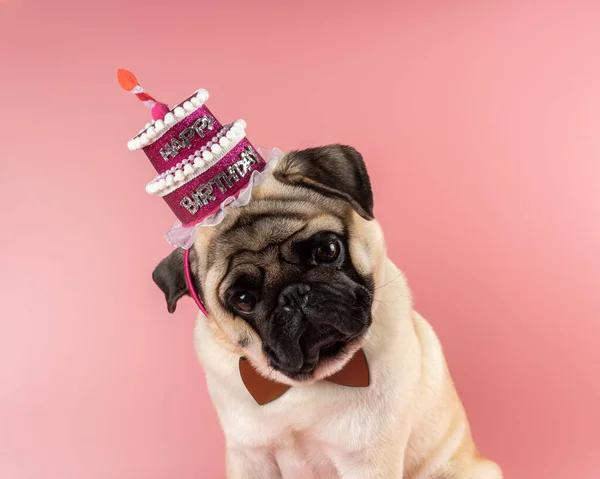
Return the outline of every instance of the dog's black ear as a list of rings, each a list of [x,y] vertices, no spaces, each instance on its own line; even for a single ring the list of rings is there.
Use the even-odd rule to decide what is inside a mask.
[[[184,266],[184,252],[181,248],[177,248],[159,263],[152,273],[152,278],[165,295],[167,306],[169,313],[174,313],[178,300],[185,295],[189,295],[190,293],[185,277]],[[190,251],[190,261],[193,261],[195,252],[192,248]]]
[[[324,195],[341,199],[349,203],[358,214],[368,220],[373,220],[373,197],[370,180],[361,154],[352,147],[338,144],[325,146],[290,152],[283,157],[280,164],[274,172],[274,176],[280,181],[284,183],[307,187],[317,191]]]

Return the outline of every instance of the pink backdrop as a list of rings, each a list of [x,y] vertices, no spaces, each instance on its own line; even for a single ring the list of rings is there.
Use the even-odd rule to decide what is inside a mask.
[[[210,108],[223,120],[245,117],[254,144],[288,148],[347,141],[363,152],[373,177],[377,215],[386,231],[392,258],[407,272],[418,308],[437,328],[481,450],[501,463],[508,478],[531,479],[599,478],[600,250],[600,10],[598,2],[386,2],[252,2],[123,1],[9,0],[0,5],[0,170],[1,176],[0,477],[7,479],[182,479],[223,477],[223,439],[191,347],[195,308],[191,300],[183,301],[175,316],[168,316],[161,292],[151,283],[151,269],[171,250],[161,236],[173,221],[167,206],[143,192],[154,171],[142,153],[128,153],[126,142],[146,120],[147,110],[116,85],[116,67],[130,68],[152,94],[172,104],[202,86],[211,92]]]

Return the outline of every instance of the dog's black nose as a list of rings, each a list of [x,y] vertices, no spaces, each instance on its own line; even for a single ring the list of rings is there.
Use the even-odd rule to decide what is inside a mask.
[[[295,307],[301,307],[306,306],[308,299],[308,294],[311,289],[310,285],[303,283],[292,283],[284,288],[281,292],[278,299],[278,303],[280,307],[287,311],[289,311]]]

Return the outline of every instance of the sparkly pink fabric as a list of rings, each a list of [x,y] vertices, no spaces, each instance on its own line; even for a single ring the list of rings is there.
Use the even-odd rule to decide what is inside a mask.
[[[190,226],[183,226],[179,220],[176,220],[170,229],[165,234],[165,239],[175,248],[179,247],[187,250],[192,246],[194,241],[197,230],[201,227],[214,227],[222,222],[230,208],[240,208],[245,206],[250,202],[254,188],[256,187],[270,175],[275,168],[283,154],[283,152],[277,148],[265,149],[267,148],[259,148],[259,154],[266,162],[265,167],[261,170],[252,170],[250,182],[234,196],[228,196],[225,200],[221,202],[220,208],[215,212],[202,220]]]
[[[181,200],[186,196],[191,197],[191,195],[198,187],[207,183],[218,174],[222,172],[226,172],[228,167],[238,162],[241,158],[241,154],[247,147],[251,145],[247,138],[243,138],[232,150],[215,165],[197,177],[165,196],[163,198],[180,221],[185,226],[189,226],[199,222],[209,216],[220,208],[221,204],[226,198],[237,195],[250,181],[252,171],[261,170],[265,167],[265,161],[260,155],[257,149],[254,150],[259,159],[258,163],[250,165],[250,169],[245,176],[234,182],[231,188],[227,187],[224,193],[216,186],[213,187],[212,195],[216,199],[209,202],[209,204],[200,207],[195,214],[190,213],[187,209],[180,204]]]
[[[158,173],[163,173],[183,160],[187,158],[197,150],[208,143],[218,132],[223,127],[220,123],[205,105],[203,105],[187,117],[177,123],[173,126],[161,137],[153,143],[143,148],[143,150]],[[159,151],[174,138],[180,139],[179,135],[185,129],[193,125],[196,120],[205,115],[213,118],[213,130],[206,129],[204,138],[198,135],[194,135],[190,140],[191,146],[181,149],[177,156],[171,158],[166,162]]]

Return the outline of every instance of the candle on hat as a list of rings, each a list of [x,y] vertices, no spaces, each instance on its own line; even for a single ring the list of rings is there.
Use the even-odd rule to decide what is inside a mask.
[[[152,96],[148,94],[138,81],[134,74],[127,70],[123,69],[118,69],[117,74],[119,84],[123,89],[132,93],[149,108],[151,108],[152,119],[154,120],[163,119],[169,110],[168,106],[166,104],[157,102]]]

